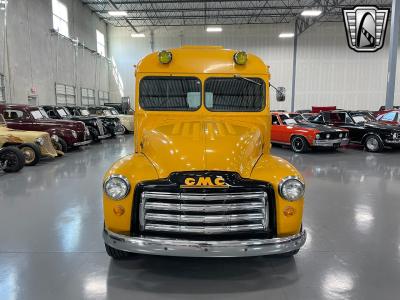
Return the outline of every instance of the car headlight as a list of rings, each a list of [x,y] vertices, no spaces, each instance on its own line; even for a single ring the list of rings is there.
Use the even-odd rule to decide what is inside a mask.
[[[330,134],[326,134],[326,138],[328,139],[332,136]]]
[[[318,138],[319,140],[321,136],[319,135],[321,134],[316,134],[315,138],[318,140]]]
[[[59,141],[59,137],[56,135],[52,135],[51,138],[53,141],[58,142]]]
[[[393,135],[393,139],[398,139],[399,137],[399,133],[395,132],[396,133],[393,133],[392,137]]]
[[[43,145],[44,143],[44,139],[41,137],[40,137],[36,139],[35,142],[35,143],[39,145]]]
[[[103,186],[104,192],[111,198],[115,200],[120,200],[126,197],[128,194],[130,190],[130,186],[129,182],[127,178],[121,175],[111,175],[110,177],[106,179]]]
[[[342,138],[343,136],[343,134],[341,133],[339,133],[339,138]]]
[[[78,136],[76,131],[74,130],[72,130],[72,134],[74,138],[78,138],[76,137]]]
[[[278,188],[279,190],[279,194],[285,199],[289,201],[294,201],[298,200],[302,197],[303,197],[305,190],[305,185],[299,178],[291,176],[283,179],[281,181]]]

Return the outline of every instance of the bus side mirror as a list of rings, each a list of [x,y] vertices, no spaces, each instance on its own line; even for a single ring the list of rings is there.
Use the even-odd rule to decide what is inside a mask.
[[[286,91],[285,87],[277,87],[276,92],[276,101],[280,102],[284,102],[286,97]]]

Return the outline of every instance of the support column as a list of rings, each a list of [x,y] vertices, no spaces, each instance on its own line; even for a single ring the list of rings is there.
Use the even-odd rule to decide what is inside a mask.
[[[294,112],[295,100],[296,79],[296,74],[297,54],[297,43],[298,35],[297,24],[297,20],[296,18],[294,34],[293,53],[293,60],[292,79],[292,85],[291,104],[291,112]]]
[[[152,29],[150,32],[150,42],[151,52],[154,52],[154,32]]]
[[[393,108],[394,100],[395,84],[396,74],[397,56],[397,52],[399,36],[400,12],[400,0],[393,0],[392,4],[391,17],[390,40],[389,52],[388,69],[387,79],[386,100],[385,105],[387,110]]]

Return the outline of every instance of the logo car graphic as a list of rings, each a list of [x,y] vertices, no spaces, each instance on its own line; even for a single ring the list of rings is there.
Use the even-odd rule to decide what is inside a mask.
[[[184,184],[179,187],[183,188],[225,188],[230,186],[225,182],[225,179],[219,176],[212,178],[208,176],[206,177],[201,177],[195,178],[189,177],[185,178]]]
[[[357,6],[352,9],[343,9],[343,14],[347,36],[348,46],[356,52],[373,52],[377,51],[383,47],[386,31],[389,9],[380,9],[374,6]]]

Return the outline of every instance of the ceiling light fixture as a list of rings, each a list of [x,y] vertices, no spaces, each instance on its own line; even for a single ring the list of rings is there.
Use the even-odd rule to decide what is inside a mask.
[[[206,30],[208,32],[222,32],[222,28],[220,27],[207,27]]]
[[[290,32],[286,32],[288,33],[281,33],[279,34],[279,38],[292,38],[294,37],[294,33]]]
[[[127,16],[127,12],[125,11],[108,11],[108,14],[111,16]]]
[[[323,12],[320,10],[305,10],[300,14],[303,16],[310,17],[314,17],[318,16]]]

